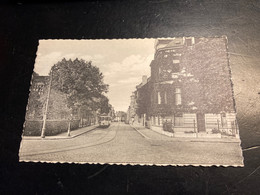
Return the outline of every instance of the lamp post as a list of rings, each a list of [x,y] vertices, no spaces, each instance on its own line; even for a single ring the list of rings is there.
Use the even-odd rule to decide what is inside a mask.
[[[52,81],[52,69],[50,75],[50,80],[49,84],[47,97],[46,102],[45,109],[43,115],[43,124],[41,134],[41,138],[45,138],[46,123],[47,117],[48,107],[50,96]]]
[[[67,136],[70,137],[71,135],[70,136],[71,128],[71,122],[73,114],[71,114],[69,118],[68,125],[68,129]]]

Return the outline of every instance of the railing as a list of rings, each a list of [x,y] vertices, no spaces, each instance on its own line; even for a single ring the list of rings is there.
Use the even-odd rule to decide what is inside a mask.
[[[237,122],[236,120],[232,121],[228,121],[230,122],[224,124],[222,123],[218,120],[216,121],[218,122],[210,123],[206,123],[206,129],[210,129],[213,131],[211,132],[221,133],[222,135],[233,136],[237,135],[238,133],[238,127]]]
[[[220,122],[214,123],[206,123],[205,126],[205,130],[211,134],[219,134],[229,136],[236,136],[238,133],[238,126],[236,120],[234,121],[229,121],[229,125],[227,124],[220,124]],[[196,121],[194,119],[193,123],[183,124],[178,126],[173,124],[172,122],[165,122],[161,125],[151,125],[154,126],[162,127],[163,130],[166,131],[174,133],[175,132],[194,133],[198,134],[199,132],[198,125]]]

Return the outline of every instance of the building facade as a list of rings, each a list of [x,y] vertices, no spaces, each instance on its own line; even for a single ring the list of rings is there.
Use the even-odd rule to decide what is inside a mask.
[[[167,131],[172,133],[185,135],[190,133],[211,134],[215,134],[220,133],[228,135],[238,135],[238,130],[234,105],[227,49],[227,40],[225,37],[219,38],[205,38],[183,37],[182,38],[164,39],[158,39],[155,43],[155,51],[154,58],[150,65],[151,69],[151,76],[146,84],[137,86],[136,97],[137,108],[136,112],[139,117],[146,119],[143,124],[156,131]]]

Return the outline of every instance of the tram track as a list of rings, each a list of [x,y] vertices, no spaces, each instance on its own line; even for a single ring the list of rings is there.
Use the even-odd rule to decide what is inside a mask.
[[[115,129],[112,129],[106,132],[105,135],[96,140],[95,139],[95,143],[89,144],[84,144],[77,146],[69,146],[65,148],[54,149],[42,151],[41,152],[25,153],[24,154],[22,153],[21,152],[20,157],[33,156],[49,154],[64,152],[80,149],[97,146],[101,145],[106,144],[113,141],[116,137],[118,132],[119,126],[117,123],[117,127],[116,125]],[[114,132],[114,134],[112,134],[112,137],[104,141],[100,141],[104,139],[108,136],[108,134],[112,132]]]

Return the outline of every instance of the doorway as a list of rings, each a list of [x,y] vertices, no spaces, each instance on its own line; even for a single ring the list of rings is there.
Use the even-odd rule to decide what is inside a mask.
[[[198,132],[205,132],[206,131],[205,124],[205,114],[203,113],[197,113],[197,124]]]

